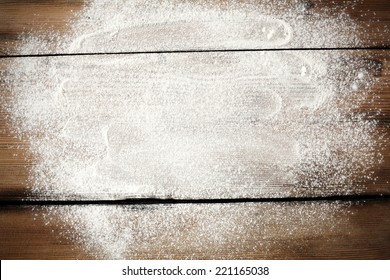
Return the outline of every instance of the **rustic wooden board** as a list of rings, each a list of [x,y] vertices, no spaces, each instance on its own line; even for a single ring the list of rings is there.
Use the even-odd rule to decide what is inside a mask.
[[[29,193],[31,184],[28,179],[29,168],[35,164],[33,156],[29,151],[27,142],[15,138],[11,131],[10,125],[6,120],[7,116],[5,112],[1,112],[0,118],[0,199],[17,199],[34,198],[35,196]],[[310,188],[297,184],[287,184],[273,185],[248,195],[248,197],[267,197],[278,196],[284,197],[289,196],[293,197],[353,194],[380,195],[390,194],[389,176],[390,160],[390,149],[386,137],[379,141],[382,145],[383,162],[374,168],[376,180],[366,181],[359,187],[346,189],[340,185],[334,185],[323,188]],[[379,66],[373,75],[378,79],[373,88],[372,94],[380,98],[362,105],[359,111],[371,115],[379,110],[383,112],[377,117],[379,121],[378,128],[381,132],[388,132],[388,126],[390,114],[390,62],[389,51],[328,51],[334,54],[338,53],[347,61],[352,58],[363,61],[373,61]],[[211,59],[215,54],[203,53],[188,54],[144,55],[126,55],[127,58],[134,56],[147,66],[149,61],[155,61],[155,56],[159,58],[162,66],[169,61],[180,64],[183,59],[197,63],[198,59]],[[176,192],[160,195],[161,197],[178,198],[237,198],[233,195],[224,195],[218,192],[210,192],[208,196],[201,195],[179,188]],[[156,197],[156,193],[146,192],[125,194],[102,193],[87,194],[83,199],[106,199],[113,195],[117,198],[121,199],[135,197]],[[73,62],[72,57],[62,57],[58,58],[49,58],[50,61],[61,61],[66,65],[67,61]],[[234,57],[244,57],[248,55],[261,56],[261,52],[249,53],[234,53]],[[6,68],[11,59],[2,59],[2,70],[7,73]],[[2,94],[6,96],[12,94],[4,83]],[[32,62],[42,58],[16,58],[16,60],[23,60],[28,59]],[[70,197],[66,195],[55,199],[77,199],[77,196]],[[87,61],[94,61],[95,57],[86,57]],[[238,192],[237,197],[241,197],[242,190]],[[233,55],[223,54],[228,57]],[[110,56],[113,60],[116,56]],[[97,64],[97,67],[104,67]]]
[[[390,195],[390,147],[388,139],[390,116],[390,51],[331,51],[345,55],[345,62],[352,58],[377,65],[372,74],[379,80],[373,86],[372,94],[380,98],[362,105],[357,111],[373,115],[378,121],[378,130],[388,134],[379,141],[382,145],[383,162],[373,169],[375,178],[347,191],[341,186],[333,185],[319,189],[290,184],[269,187],[252,197],[287,197],[291,202],[224,203],[132,205],[113,204],[79,205],[80,196],[48,197],[43,199],[68,199],[70,205],[44,206],[44,201],[23,205],[22,199],[42,200],[41,196],[31,193],[31,181],[29,171],[36,161],[30,151],[28,141],[19,139],[13,134],[5,112],[0,110],[0,202],[11,201],[10,205],[0,205],[0,259],[105,259],[116,258],[139,259],[390,259],[390,202],[388,198],[382,199],[357,200],[373,196]],[[22,54],[19,46],[29,36],[44,37],[49,34],[68,34],[72,20],[83,7],[85,1],[77,0],[34,1],[30,0],[17,1],[1,0],[0,5],[0,56],[37,54],[24,50]],[[345,11],[357,25],[360,40],[352,43],[325,41],[321,44],[297,40],[281,46],[273,46],[268,49],[325,48],[390,48],[390,6],[387,0],[360,0],[355,4],[341,0],[331,1],[291,0],[277,5],[286,11],[299,5],[302,9],[302,15],[309,19],[315,13],[339,13],[341,6],[346,6]],[[166,26],[148,25],[126,31],[135,39],[132,44],[121,46],[115,43],[103,49],[98,49],[98,53],[129,52],[194,51],[215,49],[224,50],[243,49],[242,45],[228,44],[224,38],[192,44],[202,26],[195,22],[190,22],[185,25],[178,23]],[[8,73],[7,68],[11,58],[0,58],[0,98],[11,94],[5,81]],[[322,200],[318,197],[346,194],[356,196],[353,201]],[[224,9],[229,8],[229,1],[188,0],[197,3],[206,2],[219,5]],[[107,199],[107,193],[95,194],[82,197],[93,200]],[[169,194],[168,198],[200,198],[179,193]],[[189,27],[196,31],[181,38],[180,32]],[[293,201],[295,197],[317,197],[312,201]],[[60,49],[50,48],[39,54],[57,54]],[[209,57],[215,54],[193,53],[196,58]],[[87,48],[73,52],[91,53],[97,50]],[[216,193],[202,198],[227,198]],[[264,49],[254,43],[245,49]],[[150,198],[150,193],[141,193],[135,197]],[[32,58],[20,57],[27,62],[47,57]],[[135,194],[128,196],[114,196],[119,199],[133,198]],[[243,22],[237,22],[229,25],[239,28]],[[168,58],[181,54],[162,54]],[[77,57],[69,56],[69,60],[77,60]],[[307,30],[296,30],[298,34]],[[148,40],[141,34],[148,34]]]
[[[4,206],[0,208],[0,259],[84,259],[120,257],[142,259],[370,259],[390,259],[390,201],[386,199],[357,202],[350,201],[338,202],[324,201],[308,202],[226,204],[153,205],[125,206],[105,205],[83,206],[57,206],[57,215],[42,206]],[[100,239],[101,243],[87,234],[82,233],[88,229],[78,215],[90,207],[89,213],[96,211],[104,219],[109,216],[111,225],[95,225],[93,230],[97,235],[118,230],[119,240],[111,236]],[[113,242],[122,242],[125,249],[118,253],[113,250],[118,247]],[[75,214],[73,220],[63,221],[69,213]],[[85,242],[79,243],[80,239],[71,238],[72,235],[82,237]]]
[[[0,4],[0,55],[19,54],[17,46],[23,38],[22,34],[32,34],[36,36],[44,36],[52,31],[64,34],[70,30],[68,24],[77,11],[81,11],[84,1],[79,0],[65,1],[61,0],[51,1],[14,1],[2,0]],[[346,2],[342,0],[330,1],[303,1],[286,1],[284,10],[289,10],[297,5],[305,9],[304,16],[309,17],[312,12],[322,13],[326,10],[333,10],[340,13],[339,5],[347,6],[346,13],[357,23],[360,35],[361,42],[344,44],[341,42],[333,45],[328,42],[318,45],[311,43],[294,41],[289,44],[281,46],[281,48],[295,48],[299,47],[310,48],[359,47],[381,47],[390,45],[390,38],[387,27],[390,26],[390,7],[387,0],[363,0],[353,4],[354,1]],[[147,25],[135,30],[128,30],[129,33],[134,33],[133,39],[141,34],[148,34],[148,41],[143,42],[134,40],[134,44],[118,49],[118,44],[113,44],[102,52],[120,51],[124,52],[137,51],[164,51],[190,49],[198,50],[203,49],[235,49],[240,48],[223,41],[210,42],[202,45],[186,45],[187,37],[176,36],[174,42],[170,42],[171,38],[175,31],[183,32],[183,23],[177,23],[166,27]],[[214,0],[205,2],[220,5],[225,9],[230,5],[225,1]],[[188,22],[188,28],[195,31],[204,27],[196,23]],[[259,48],[254,44],[248,48],[253,49]],[[82,52],[94,52],[87,49]],[[202,3],[198,0],[190,2]],[[234,26],[240,25],[238,21]],[[191,32],[186,35],[191,37]],[[322,29],[316,31],[321,33]]]

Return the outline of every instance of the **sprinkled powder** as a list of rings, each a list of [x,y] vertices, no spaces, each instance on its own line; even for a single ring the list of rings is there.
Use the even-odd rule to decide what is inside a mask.
[[[168,206],[154,205],[132,206],[108,206],[100,205],[78,206],[54,206],[48,207],[39,212],[43,216],[47,226],[62,233],[62,240],[68,239],[79,244],[94,258],[109,259],[184,259],[202,258],[225,259],[248,258],[257,253],[269,257],[298,258],[301,251],[314,252],[319,249],[317,246],[324,246],[339,234],[344,234],[349,225],[348,217],[355,214],[350,209],[351,204],[347,202],[299,202],[295,203],[244,203],[222,204],[179,204]],[[307,238],[314,240],[322,239],[322,243],[315,245],[303,242]]]
[[[284,185],[312,187],[317,193],[330,184],[343,193],[356,190],[355,182],[370,178],[369,170],[381,159],[375,150],[375,121],[365,119],[363,115],[352,112],[368,93],[353,88],[335,75],[330,75],[342,61],[338,54],[323,52],[286,52],[275,52],[160,54],[109,56],[26,58],[14,60],[12,66],[12,98],[9,109],[17,133],[28,137],[31,148],[39,160],[31,172],[32,192],[40,196],[61,199],[76,197],[83,198],[93,197],[106,198],[147,196],[188,198],[280,196],[289,194]],[[360,82],[359,87],[369,87],[374,80],[363,68],[359,73],[344,74],[345,79]],[[364,72],[363,79],[357,76]]]
[[[51,52],[76,53],[90,52],[95,53],[141,51],[212,49],[241,49],[299,47],[346,47],[359,44],[358,27],[345,11],[347,5],[354,7],[354,1],[349,1],[345,6],[333,5],[315,12],[310,3],[304,0],[280,1],[268,0],[264,1],[246,0],[242,1],[230,0],[218,1],[196,0],[171,0],[153,1],[135,0],[131,1],[119,0],[114,1],[104,0],[90,0],[88,4],[75,18],[70,27],[71,31],[67,36],[62,36],[48,32],[44,35],[35,38],[27,37],[17,52],[26,54]]]
[[[242,52],[171,53],[8,58],[6,83],[12,93],[2,101],[16,135],[28,141],[35,160],[29,179],[30,195],[42,199],[113,199],[131,197],[202,198],[281,197],[299,194],[298,190],[304,188],[306,195],[343,194],[358,193],[367,181],[373,181],[373,168],[382,161],[376,120],[358,112],[362,104],[369,102],[373,95],[370,89],[375,83],[375,64],[355,57],[352,51],[250,51]],[[246,4],[227,1],[222,5],[188,1],[164,1],[164,5],[150,1],[91,1],[75,18],[67,35],[49,34],[41,38],[27,36],[19,47],[21,54],[43,54],[53,51],[63,53],[104,53],[132,51],[309,47],[339,47],[359,44],[358,27],[344,11],[324,10],[317,14],[301,1],[288,9],[276,3]],[[218,250],[233,237],[249,238],[252,229],[262,236],[268,225],[284,217],[284,204],[276,204],[263,213],[247,214],[266,219],[264,227],[244,223],[227,205],[191,206],[177,206],[160,211],[137,211],[124,206],[48,207],[47,215],[60,215],[65,224],[74,224],[75,232],[71,236],[97,257],[120,258],[144,255],[153,240],[167,237],[175,222],[181,225],[180,218],[193,219],[194,228],[179,230],[181,237],[192,241],[190,250],[195,253],[208,242]],[[301,223],[292,223],[289,231],[306,223],[326,224],[327,217],[338,211],[339,204],[326,207],[311,217],[304,203]],[[207,227],[216,240],[203,241],[201,232]],[[221,226],[213,217],[218,215],[226,218]],[[133,217],[125,220],[127,210]],[[161,255],[170,257],[162,248]]]

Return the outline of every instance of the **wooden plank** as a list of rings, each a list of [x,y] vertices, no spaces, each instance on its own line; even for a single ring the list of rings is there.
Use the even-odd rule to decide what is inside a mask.
[[[213,54],[209,53],[128,55],[100,57],[67,57],[3,59],[2,70],[7,76],[7,66],[9,61],[28,63],[26,64],[42,63],[42,67],[61,67],[56,69],[69,78],[74,73],[83,79],[82,87],[78,82],[67,85],[68,97],[81,102],[71,106],[83,104],[76,113],[83,115],[96,94],[102,95],[110,91],[109,100],[89,107],[96,112],[96,122],[102,117],[115,120],[116,111],[121,112],[123,104],[123,93],[115,92],[118,83],[124,83],[120,88],[124,88],[128,92],[149,91],[152,97],[159,92],[160,88],[170,88],[170,92],[166,92],[166,97],[176,90],[179,94],[186,88],[191,88],[186,94],[205,91],[217,83],[219,79],[229,86],[229,82],[236,75],[243,76],[242,85],[256,88],[261,81],[261,70],[254,79],[249,73],[251,64],[246,64],[248,59],[253,62],[270,55],[286,55],[286,54],[254,52]],[[46,188],[52,191],[47,199],[103,199],[141,197],[182,198],[227,198],[250,197],[297,197],[339,195],[349,194],[386,195],[390,194],[390,149],[387,136],[382,137],[383,133],[388,131],[390,111],[390,60],[388,51],[329,51],[324,53],[334,56],[349,63],[355,61],[353,65],[380,65],[367,73],[377,79],[372,88],[371,95],[379,97],[362,104],[356,110],[378,120],[376,142],[384,160],[370,168],[375,173],[371,178],[349,185],[328,181],[327,176],[318,177],[314,174],[306,173],[306,179],[320,178],[323,184],[319,187],[309,186],[301,182],[286,181],[275,179],[274,183],[264,184],[258,182],[252,188],[248,185],[234,185],[224,188],[217,188],[210,184],[211,181],[194,179],[190,188],[183,182],[172,185],[162,186],[161,176],[152,189],[148,188],[133,190],[130,181],[124,181],[127,187],[119,190],[111,187],[104,191],[97,186],[92,192],[79,192],[73,186],[68,190],[47,184]],[[28,141],[16,139],[7,120],[7,113],[3,111],[0,116],[0,199],[17,199],[33,198],[41,199],[49,193],[31,193],[31,186],[35,184],[29,177],[29,171],[42,161],[37,160],[38,154],[30,154]],[[121,168],[105,169],[104,176],[118,183],[117,178],[133,176],[129,169],[125,172]],[[283,91],[290,93],[297,91],[298,96],[309,85],[304,82],[298,82],[287,86]],[[273,164],[261,163],[256,166],[254,178],[273,174],[272,169],[266,173],[260,173]],[[129,128],[119,114],[119,121],[113,133],[129,133]],[[16,86],[27,82],[34,86],[34,78],[25,80],[16,77]],[[118,76],[105,81],[106,71],[118,71]],[[210,74],[205,70],[211,62],[216,76],[213,82]],[[2,96],[13,96],[4,82]],[[118,110],[107,111],[107,102],[118,105]],[[233,67],[225,66],[226,61],[239,61],[244,60]],[[84,140],[78,136],[83,130],[75,130],[74,141]],[[89,90],[97,80],[100,84],[101,89]],[[178,168],[178,176],[193,176]],[[318,120],[328,117],[317,112],[313,114]],[[355,170],[350,171],[363,179],[364,172],[360,173]],[[182,103],[180,107],[194,110],[190,105]],[[80,125],[88,125],[84,121],[95,119],[89,115]],[[128,158],[118,157],[115,159],[130,163]],[[39,94],[39,90],[31,90],[31,96]],[[156,107],[150,107],[150,112],[160,110]],[[61,86],[59,82],[48,87]],[[314,50],[305,54],[318,54]],[[295,121],[291,125],[299,125],[299,121]],[[294,58],[295,52],[287,53]],[[78,67],[83,70],[73,72]],[[176,118],[187,116],[179,114]],[[349,73],[353,73],[357,69],[352,69]],[[228,161],[231,155],[225,155]],[[151,168],[153,173],[159,170]],[[255,62],[256,68],[262,69]],[[298,120],[304,120],[301,115]],[[248,152],[251,157],[257,157]],[[278,156],[284,156],[282,151]],[[273,71],[268,67],[267,72]],[[378,110],[383,113],[377,115]],[[241,90],[234,86],[238,92]],[[57,157],[62,160],[62,156]]]
[[[20,42],[24,34],[28,33],[37,36],[43,35],[50,30],[63,34],[67,31],[69,31],[67,24],[72,17],[72,14],[81,9],[83,1],[66,1],[58,0],[56,1],[1,1],[0,6],[0,15],[2,19],[0,22],[0,53],[4,55],[17,53],[16,47]]]
[[[390,201],[388,200],[351,201],[339,202],[335,201],[274,203],[192,204],[121,206],[110,205],[62,206],[53,206],[49,208],[41,206],[9,206],[0,208],[0,259],[89,259],[93,258],[162,259],[388,259],[390,255]]]
[[[296,20],[302,17],[307,18],[306,26],[301,26],[293,32],[295,37],[287,43],[276,46],[271,45],[265,46],[259,41],[253,40],[262,29],[251,20],[247,22],[234,17],[222,20],[222,25],[215,22],[210,22],[206,19],[198,23],[196,18],[187,22],[177,21],[155,24],[146,22],[129,28],[124,27],[123,35],[129,38],[126,44],[119,44],[115,42],[115,35],[111,40],[109,45],[97,49],[97,44],[93,44],[89,47],[73,50],[67,48],[64,52],[113,52],[154,51],[218,49],[257,48],[303,48],[366,47],[390,46],[390,39],[387,26],[390,26],[390,10],[387,0],[376,0],[346,1],[342,0],[330,1],[292,1],[275,1],[274,9],[282,11],[282,19],[288,23],[290,19]],[[22,53],[19,47],[26,34],[41,37],[46,37],[45,41],[50,41],[48,34],[57,33],[63,35],[70,32],[72,19],[82,8],[84,4],[82,0],[26,1],[0,1],[0,54],[6,55]],[[315,28],[315,22],[341,14],[341,6],[345,7],[345,12],[357,25],[357,33],[360,40],[349,42],[341,40],[334,41],[331,37],[350,28],[349,23],[345,23],[340,29],[329,38],[320,42],[315,40],[311,41],[317,33],[325,37],[324,28],[329,28],[330,22],[324,23]],[[221,9],[222,17],[225,11],[233,11],[240,3],[251,2],[253,6],[249,9],[250,13],[265,9],[260,2],[246,1],[208,1],[199,0],[187,2],[193,5],[193,11],[200,7],[211,7],[210,15],[214,9]],[[137,7],[140,12],[134,15],[134,21],[149,11],[141,5]],[[95,40],[95,30],[86,35],[87,40]],[[309,31],[312,35],[307,38],[303,39],[302,34]],[[296,15],[287,16],[293,9],[298,9]],[[49,48],[41,53],[59,52]],[[24,50],[23,54],[34,54],[32,50]],[[231,38],[225,37],[235,30]],[[123,9],[118,12],[134,9]],[[160,10],[167,6],[161,5]],[[254,30],[248,30],[252,25]],[[254,18],[259,21],[259,16]],[[161,15],[168,12],[160,12]],[[249,38],[246,34],[252,34]]]

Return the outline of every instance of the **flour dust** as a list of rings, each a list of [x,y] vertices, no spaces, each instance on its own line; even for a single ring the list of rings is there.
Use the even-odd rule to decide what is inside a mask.
[[[6,86],[10,94],[1,100],[14,133],[28,142],[35,161],[31,168],[29,183],[31,197],[42,199],[110,199],[142,197],[175,198],[186,199],[284,197],[294,195],[338,195],[360,193],[366,183],[375,180],[373,171],[382,161],[380,137],[376,120],[359,109],[373,97],[372,88],[376,81],[374,65],[363,52],[339,51],[255,51],[107,54],[118,52],[236,49],[276,49],[294,47],[337,47],[359,44],[358,26],[342,9],[315,11],[302,1],[296,1],[287,8],[275,1],[266,1],[262,4],[225,1],[220,5],[208,2],[182,1],[121,1],[97,1],[90,1],[70,24],[71,31],[64,35],[52,33],[43,38],[25,37],[19,49],[20,54],[68,53],[107,53],[98,55],[24,57],[7,59]],[[161,256],[170,257],[169,248],[176,248],[175,237],[184,242],[195,255],[211,245],[216,255],[235,238],[249,238],[254,230],[258,237],[267,236],[267,228],[285,217],[285,204],[268,204],[266,212],[257,211],[260,206],[246,207],[253,224],[236,214],[235,207],[227,205],[198,205],[167,208],[163,211],[135,211],[123,206],[49,207],[47,215],[59,215],[65,224],[74,226],[71,236],[97,257],[116,258],[147,256],[148,249],[162,238],[167,246],[160,250]],[[280,222],[284,232],[302,230],[306,223],[327,225],[339,204],[329,204],[323,213],[320,206],[312,217],[303,203],[303,218],[299,223]],[[210,228],[205,241],[201,233],[204,228]],[[179,228],[173,238],[166,235]],[[124,219],[130,210],[130,219]],[[186,228],[186,222],[195,226]]]

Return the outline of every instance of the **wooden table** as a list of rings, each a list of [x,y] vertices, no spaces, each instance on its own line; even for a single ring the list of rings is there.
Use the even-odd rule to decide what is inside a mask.
[[[293,193],[280,198],[273,198],[268,195],[246,198],[203,198],[196,200],[187,197],[183,200],[175,198],[164,200],[154,200],[147,196],[140,200],[107,201],[104,197],[93,197],[89,200],[43,201],[36,197],[32,201],[28,183],[28,171],[34,160],[29,152],[27,143],[15,138],[6,120],[6,112],[0,112],[0,259],[74,259],[111,258],[113,255],[96,255],[81,245],[77,240],[70,238],[69,233],[78,225],[61,222],[59,215],[50,217],[47,207],[67,208],[100,207],[108,212],[115,207],[122,207],[124,217],[136,224],[151,220],[150,227],[134,231],[134,235],[140,245],[124,256],[128,258],[153,259],[158,258],[193,259],[390,259],[390,146],[386,144],[382,153],[384,157],[383,163],[375,170],[376,181],[366,182],[365,188],[347,195],[341,190],[337,194],[337,186],[329,189],[329,195],[322,189],[321,194],[303,187],[295,186]],[[390,109],[390,34],[386,26],[390,26],[390,6],[387,0],[363,0],[345,11],[361,26],[361,43],[339,46],[325,44],[304,46],[295,43],[284,47],[290,50],[305,48],[310,51],[342,52],[347,56],[376,61],[381,67],[375,75],[378,79],[373,91],[380,99],[361,108],[364,113],[379,109],[383,112],[378,118],[380,129],[389,133]],[[72,16],[83,7],[82,0],[30,1],[4,1],[0,2],[0,71],[6,72],[6,59],[26,59],[37,54],[20,54],[15,46],[21,39],[21,33],[28,31],[39,35],[50,29],[62,33],[67,31],[67,24]],[[148,49],[131,48],[122,51],[131,55],[144,52],[152,54],[158,52],[168,53],[189,50],[183,49],[160,49],[156,44]],[[310,10],[319,11],[343,1],[338,1],[306,2]],[[197,56],[206,56],[212,47],[206,45],[190,51]],[[230,233],[224,242],[216,241],[217,235],[224,236],[225,232],[216,230],[221,222],[221,229]],[[232,52],[243,51],[232,48],[221,48],[211,52]],[[234,218],[236,228],[228,229],[223,227],[223,223],[228,224]],[[49,52],[38,55],[50,57],[57,54]],[[0,87],[3,95],[10,94],[4,87]],[[167,216],[176,222],[173,226],[167,221]],[[264,51],[253,46],[252,52]],[[214,230],[208,231],[209,225],[214,225]],[[0,75],[0,86],[5,84]],[[113,53],[109,49],[104,53]],[[185,217],[190,212],[195,214]],[[48,216],[52,221],[48,224]]]

